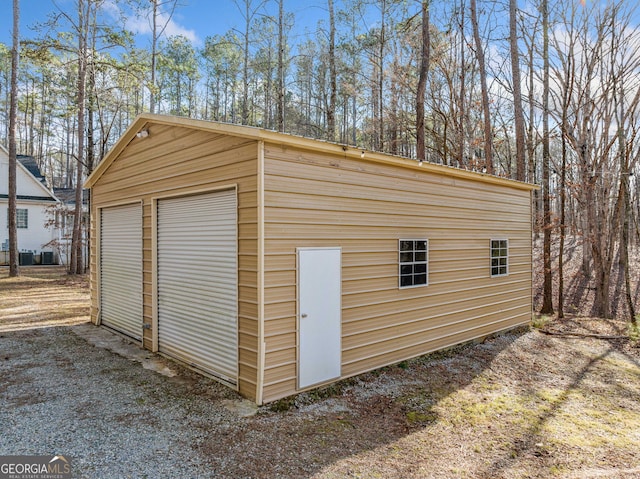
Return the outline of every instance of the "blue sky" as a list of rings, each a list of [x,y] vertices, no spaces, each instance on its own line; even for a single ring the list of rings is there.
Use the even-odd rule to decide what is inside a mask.
[[[206,37],[216,34],[223,34],[235,27],[242,28],[243,18],[233,0],[178,0],[180,5],[176,10],[167,29],[169,35],[181,34],[192,40],[195,46],[201,46]],[[35,23],[45,21],[49,13],[58,11],[59,8],[73,14],[75,6],[75,0],[20,0],[20,34],[22,38],[34,38],[38,33],[34,31]],[[306,28],[314,30],[318,19],[326,17],[326,0],[287,0],[285,4],[285,10],[295,15],[295,28],[301,32]],[[12,30],[12,0],[0,0],[0,42],[10,45]],[[143,47],[150,36],[148,32],[150,27],[146,18],[137,18],[130,16],[126,27],[135,32],[138,44]],[[116,0],[107,0],[111,8],[120,3]],[[275,5],[271,5],[271,10],[275,13]]]

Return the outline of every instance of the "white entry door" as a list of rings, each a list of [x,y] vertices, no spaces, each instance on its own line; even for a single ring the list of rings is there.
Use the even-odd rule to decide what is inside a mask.
[[[341,371],[341,248],[299,248],[298,253],[298,304],[299,358],[298,384],[300,388],[322,383],[340,377]]]

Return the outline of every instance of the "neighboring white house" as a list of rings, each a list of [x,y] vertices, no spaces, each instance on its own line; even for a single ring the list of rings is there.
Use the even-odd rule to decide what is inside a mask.
[[[30,264],[31,260],[37,263],[56,263],[58,259],[51,242],[58,238],[58,231],[51,223],[51,212],[53,208],[59,201],[54,194],[44,183],[44,179],[33,161],[30,165],[30,157],[21,157],[17,163],[16,176],[17,200],[17,217],[18,249],[20,253],[27,253],[20,256],[22,264]],[[8,151],[0,145],[0,264],[8,264]],[[50,253],[42,256],[43,252]]]

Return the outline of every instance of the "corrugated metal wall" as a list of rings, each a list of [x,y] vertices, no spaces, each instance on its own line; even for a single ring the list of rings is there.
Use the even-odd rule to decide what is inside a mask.
[[[226,186],[237,188],[238,218],[238,388],[246,397],[255,397],[257,378],[257,347],[258,325],[257,294],[257,160],[258,144],[255,140],[240,138],[172,125],[151,124],[148,128],[149,136],[145,138],[133,138],[92,188],[92,259],[91,270],[92,292],[92,319],[96,320],[98,305],[97,286],[98,282],[96,256],[97,250],[95,217],[99,207],[123,201],[143,201],[142,223],[143,239],[142,247],[143,265],[143,322],[150,327],[144,330],[143,345],[149,349],[153,349],[153,313],[154,283],[153,208],[154,198],[189,194]]]
[[[268,401],[291,394],[296,389],[296,247],[341,246],[343,252],[342,373],[346,377],[529,321],[531,310],[531,247],[530,194],[528,190],[451,177],[388,165],[268,145],[265,154],[265,325],[266,357],[264,399]],[[401,237],[429,239],[429,286],[398,289],[398,241]],[[509,276],[490,278],[490,238],[509,238]]]

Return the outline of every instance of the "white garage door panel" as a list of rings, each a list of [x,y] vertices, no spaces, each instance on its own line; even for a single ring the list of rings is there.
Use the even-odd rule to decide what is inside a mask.
[[[100,268],[101,323],[139,340],[142,335],[142,208],[140,203],[135,204],[101,209]]]
[[[158,200],[158,345],[161,352],[175,357],[234,384],[237,380],[237,211],[235,190],[218,192],[188,197]]]

